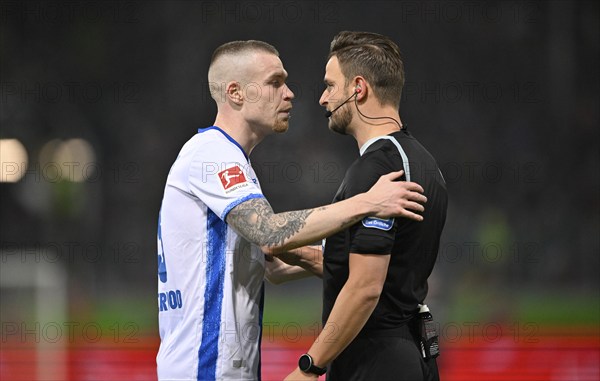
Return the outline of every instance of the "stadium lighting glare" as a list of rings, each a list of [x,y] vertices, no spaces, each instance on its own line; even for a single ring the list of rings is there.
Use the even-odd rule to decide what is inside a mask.
[[[45,144],[40,153],[40,161],[42,172],[47,180],[54,182],[62,180],[73,182],[83,182],[93,175],[95,168],[95,154],[92,145],[86,140],[79,138],[73,138],[65,141],[54,139]]]
[[[23,144],[18,139],[0,139],[0,182],[13,183],[18,182],[24,175],[27,170],[28,162],[28,154]]]

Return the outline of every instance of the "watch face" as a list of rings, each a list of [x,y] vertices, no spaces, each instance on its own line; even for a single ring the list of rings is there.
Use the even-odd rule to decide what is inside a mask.
[[[307,355],[305,354],[301,356],[299,360],[299,366],[300,370],[305,371],[305,372],[309,370],[312,364],[311,358]]]

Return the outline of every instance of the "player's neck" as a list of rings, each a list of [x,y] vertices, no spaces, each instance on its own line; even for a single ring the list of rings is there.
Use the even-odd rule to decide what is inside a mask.
[[[254,133],[245,121],[228,118],[221,114],[217,114],[214,125],[219,127],[240,145],[243,149],[247,156],[249,156],[256,145],[257,145],[262,141],[264,137]]]

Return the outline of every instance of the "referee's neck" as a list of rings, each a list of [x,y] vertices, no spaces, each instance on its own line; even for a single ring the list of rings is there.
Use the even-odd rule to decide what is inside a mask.
[[[365,123],[361,123],[354,131],[353,135],[357,142],[359,150],[367,141],[380,136],[385,136],[400,130],[398,126],[395,122],[391,121],[375,121],[373,122]]]

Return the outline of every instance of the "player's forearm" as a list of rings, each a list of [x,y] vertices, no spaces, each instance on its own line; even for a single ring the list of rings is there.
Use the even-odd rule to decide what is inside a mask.
[[[330,205],[317,208],[274,214],[272,208],[265,199],[259,198],[247,201],[235,207],[229,214],[226,222],[231,225],[242,235],[251,242],[259,245],[265,253],[274,255],[312,243],[348,227],[357,222],[365,216],[377,210],[376,205],[369,202],[363,193],[347,200]]]
[[[377,305],[381,291],[371,289],[359,288],[353,289],[350,287],[344,286],[337,298],[334,306],[328,320],[318,338],[308,352],[314,359],[316,365],[324,367],[332,361],[351,343],[361,330]]]
[[[290,265],[294,266],[298,266],[318,277],[322,278],[323,266],[323,255],[321,246],[305,246],[300,248],[294,249],[283,253],[277,254],[277,258]]]
[[[351,226],[374,211],[364,199],[363,195],[358,195],[352,198],[326,206],[307,210],[300,212],[306,212],[306,216],[301,227],[293,234],[277,243],[263,246],[263,250],[273,255],[277,255],[284,252],[304,246],[327,237]],[[277,214],[276,217],[287,221],[295,216],[298,212],[286,212]]]
[[[312,273],[301,267],[287,264],[277,258],[273,258],[265,263],[265,277],[270,283],[275,284],[280,284],[286,282],[300,279],[308,277],[313,275]]]

